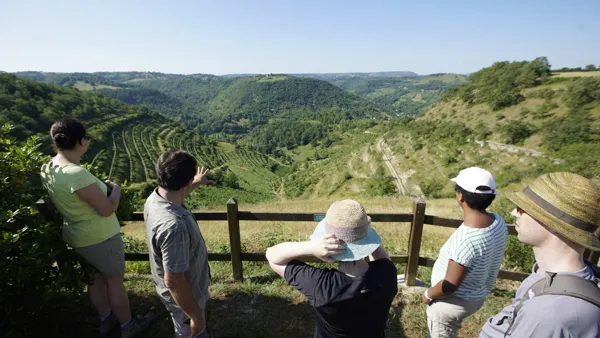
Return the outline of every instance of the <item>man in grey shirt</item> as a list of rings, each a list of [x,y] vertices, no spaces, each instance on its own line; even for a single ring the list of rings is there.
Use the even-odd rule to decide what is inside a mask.
[[[531,275],[525,279],[517,291],[514,301],[495,316],[488,319],[480,334],[479,338],[528,337],[545,338],[590,337],[600,337],[600,308],[590,302],[574,297],[562,295],[542,295],[537,297],[530,288],[536,282],[545,278],[547,272],[581,277],[590,280],[594,280],[594,274],[591,268],[584,263],[583,256],[584,249],[600,250],[600,239],[595,235],[600,221],[600,193],[594,183],[583,177],[570,173],[552,173],[540,176],[521,192],[507,194],[508,198],[518,206],[511,212],[516,219],[516,228],[519,240],[533,247],[536,261]],[[525,300],[515,317],[515,309],[525,296]]]
[[[157,181],[159,186],[148,198],[145,204],[144,215],[152,275],[158,295],[172,317],[176,337],[206,337],[205,315],[206,303],[209,297],[208,289],[210,278],[206,246],[198,225],[191,211],[187,209],[183,201],[198,185],[214,183],[206,178],[208,170],[198,168],[195,158],[184,151],[171,150],[164,153],[159,157],[156,166]]]

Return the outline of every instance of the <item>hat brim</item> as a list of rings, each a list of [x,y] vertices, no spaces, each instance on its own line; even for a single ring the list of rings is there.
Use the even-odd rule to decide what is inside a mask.
[[[549,213],[529,199],[523,192],[519,191],[520,192],[509,192],[505,193],[507,198],[531,216],[548,227],[551,228],[567,239],[588,249],[594,251],[600,251],[600,240],[595,234],[581,230],[568,223],[563,221]]]
[[[365,258],[375,251],[381,244],[381,238],[373,228],[369,225],[367,236],[361,240],[350,243],[342,241],[341,243],[344,248],[344,252],[343,254],[331,256],[332,259],[339,261],[356,261]],[[323,220],[318,224],[310,238],[312,240],[318,239],[323,237],[326,235],[325,230],[325,221]]]

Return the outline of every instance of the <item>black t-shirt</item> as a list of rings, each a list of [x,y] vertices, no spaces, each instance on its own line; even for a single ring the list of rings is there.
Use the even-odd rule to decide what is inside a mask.
[[[398,291],[397,282],[397,271],[393,263],[387,259],[381,259],[376,261],[369,262],[369,267],[366,273],[361,277],[353,278],[335,269],[320,269],[296,260],[289,262],[285,270],[285,279],[308,298],[311,305],[315,307],[317,314],[316,328],[314,338],[384,337],[384,331],[389,309],[393,299]]]

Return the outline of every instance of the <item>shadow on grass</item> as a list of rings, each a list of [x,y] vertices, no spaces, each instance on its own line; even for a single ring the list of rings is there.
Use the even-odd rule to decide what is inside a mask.
[[[72,293],[64,292],[54,294],[46,300],[41,300],[35,304],[23,305],[27,310],[11,313],[11,323],[6,326],[0,327],[0,336],[13,338],[30,337],[73,337],[90,338],[101,337],[97,330],[99,319],[88,298],[87,293]],[[161,318],[168,318],[168,314],[157,297],[146,295],[135,295],[129,294],[131,308],[135,315],[142,315],[152,312],[157,314],[158,318],[153,327],[161,326]],[[120,338],[120,331],[115,328],[106,338]],[[167,321],[169,334],[172,329],[171,323]],[[146,337],[165,337],[165,335],[153,336]]]
[[[316,312],[308,302],[294,304],[289,299],[276,296],[268,296],[260,294],[251,294],[234,290],[224,299],[211,300],[208,317],[209,325],[209,334],[213,337],[230,337],[234,338],[241,337],[312,337],[314,333]],[[401,324],[402,306],[392,308],[392,314],[389,318],[385,337],[404,337],[404,331]]]
[[[215,338],[228,337],[313,337],[315,322],[315,310],[306,301],[296,304],[287,298],[235,290],[231,290],[221,299],[211,299],[208,306],[208,328],[210,336]],[[21,317],[21,324],[18,329],[14,328],[12,334],[6,335],[8,329],[3,327],[0,336],[7,337],[70,337],[93,338],[101,336],[94,330],[98,324],[98,318],[88,299],[86,294],[63,293],[55,295],[37,309]],[[152,294],[129,294],[132,311],[140,316],[151,311],[157,315],[157,319],[151,328],[137,337],[153,338],[173,336],[173,327],[168,313],[156,295]],[[404,331],[401,324],[402,307],[393,307],[386,332],[386,337],[404,337]],[[106,338],[120,338],[120,330],[116,327]]]

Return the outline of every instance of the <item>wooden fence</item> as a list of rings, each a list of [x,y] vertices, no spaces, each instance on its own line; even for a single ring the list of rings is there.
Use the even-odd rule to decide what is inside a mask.
[[[267,261],[265,253],[252,253],[242,252],[239,221],[275,221],[298,222],[319,222],[325,217],[325,213],[274,213],[239,211],[237,201],[233,198],[227,202],[227,212],[193,212],[197,221],[227,221],[230,243],[230,253],[208,253],[208,261],[230,261],[232,265],[233,278],[237,281],[243,280],[243,261]],[[457,228],[462,224],[462,220],[439,217],[425,214],[426,202],[420,198],[414,201],[412,214],[369,214],[373,222],[380,223],[389,222],[410,223],[410,231],[407,255],[394,255],[390,257],[393,262],[406,264],[405,271],[405,281],[407,286],[415,286],[418,266],[432,267],[436,260],[426,257],[420,257],[420,250],[424,224],[444,227]],[[521,281],[527,277],[529,273],[500,270],[498,278]],[[125,253],[125,259],[129,261],[149,261],[149,253]],[[45,214],[49,214],[51,207],[50,203],[39,200],[38,209]],[[143,221],[143,212],[134,212],[126,221]],[[586,252],[585,256],[594,262],[598,261],[600,252]],[[517,234],[514,225],[508,225],[508,232],[513,235]],[[307,260],[315,262],[320,261],[315,258]]]
[[[236,200],[232,198],[227,202],[227,212],[194,212],[197,221],[228,221],[230,247],[231,253],[208,253],[208,261],[231,261],[234,280],[239,281],[243,280],[243,261],[267,261],[264,253],[252,253],[242,252],[239,221],[275,221],[298,222],[318,222],[324,218],[325,213],[272,213],[240,211]],[[410,223],[410,230],[408,250],[408,255],[391,256],[393,263],[406,263],[405,274],[406,285],[411,286],[415,285],[418,266],[432,267],[436,260],[426,257],[419,256],[424,224],[446,227],[457,228],[461,224],[462,220],[438,217],[425,214],[426,204],[423,199],[417,199],[414,203],[412,213],[402,214],[369,214],[373,223],[391,222]],[[500,271],[499,278],[521,281],[528,276],[528,273],[506,271]],[[149,259],[147,253],[126,253],[126,260],[135,261],[145,261]],[[128,221],[143,221],[143,213],[135,212]],[[513,225],[509,225],[507,230],[512,234],[517,234]]]

